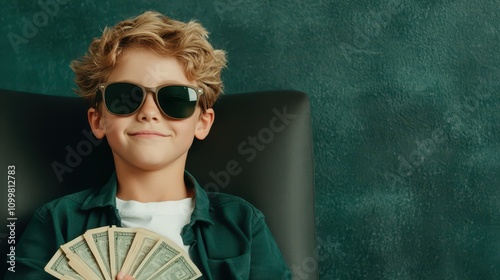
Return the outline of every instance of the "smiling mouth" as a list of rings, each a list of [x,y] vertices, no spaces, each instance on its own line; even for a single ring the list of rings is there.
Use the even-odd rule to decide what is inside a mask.
[[[167,137],[168,135],[158,132],[159,131],[141,130],[143,131],[132,132],[134,133],[129,133],[130,136],[149,137]]]

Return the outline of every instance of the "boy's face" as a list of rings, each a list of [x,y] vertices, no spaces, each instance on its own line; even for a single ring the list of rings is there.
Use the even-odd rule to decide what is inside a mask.
[[[110,114],[104,107],[100,107],[100,112],[93,108],[89,109],[88,116],[90,125],[96,137],[100,139],[105,136],[113,152],[116,167],[126,166],[142,170],[156,170],[172,166],[183,170],[188,150],[194,138],[203,139],[207,136],[214,119],[214,113],[212,109],[208,109],[203,113],[198,105],[192,116],[185,119],[172,119],[162,114],[155,102],[153,93],[148,92],[143,105],[137,112],[129,116],[118,116]],[[166,84],[179,84],[197,86],[194,82],[187,79],[181,66],[176,59],[169,57],[163,57],[151,51],[133,49],[125,52],[117,66],[111,73],[107,82],[129,81],[147,87],[154,87]],[[99,106],[103,106],[102,101]]]

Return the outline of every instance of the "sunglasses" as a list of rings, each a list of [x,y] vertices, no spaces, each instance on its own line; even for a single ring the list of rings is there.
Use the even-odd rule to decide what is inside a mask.
[[[102,95],[106,109],[113,115],[122,116],[128,116],[133,114],[139,110],[143,104],[146,98],[148,92],[154,93],[154,99],[156,104],[163,114],[174,119],[184,119],[193,115],[199,100],[199,96],[203,95],[203,89],[185,85],[164,85],[156,87],[146,87],[129,82],[112,82],[110,83],[103,83],[99,84],[98,88]]]

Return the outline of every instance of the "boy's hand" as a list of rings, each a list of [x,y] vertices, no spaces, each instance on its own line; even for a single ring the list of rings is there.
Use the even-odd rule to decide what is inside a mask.
[[[117,274],[116,279],[117,280],[134,280],[136,279],[129,275],[127,275],[123,272],[121,271]]]

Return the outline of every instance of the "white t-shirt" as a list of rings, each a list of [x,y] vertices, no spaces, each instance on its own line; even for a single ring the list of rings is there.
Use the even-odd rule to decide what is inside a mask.
[[[164,236],[170,239],[187,252],[189,251],[189,246],[184,245],[180,234],[184,226],[190,222],[191,215],[194,209],[194,202],[193,198],[188,198],[180,200],[174,201],[154,202],[142,203],[134,200],[126,201],[116,198],[116,203],[119,214],[121,218],[122,226],[128,228],[145,228]]]

